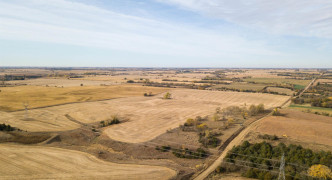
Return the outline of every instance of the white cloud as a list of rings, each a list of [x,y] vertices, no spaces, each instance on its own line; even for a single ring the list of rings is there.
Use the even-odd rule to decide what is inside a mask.
[[[255,29],[259,29],[266,32],[289,35],[323,37],[332,38],[332,1],[328,0],[250,0],[174,0],[157,0],[157,1],[176,5],[186,9],[204,14],[212,17],[224,19],[225,20],[237,24]]]
[[[74,45],[107,48],[124,51],[137,52],[151,54],[158,54],[199,57],[239,57],[243,55],[278,55],[279,53],[267,48],[264,42],[258,41],[250,41],[237,36],[228,34],[224,35],[215,31],[183,26],[175,24],[164,23],[153,19],[149,19],[117,13],[104,9],[98,7],[76,2],[71,2],[63,0],[38,0],[20,1],[15,0],[0,2],[0,38],[7,39],[23,40],[45,42],[70,44]],[[191,3],[187,6],[195,6],[195,3]]]

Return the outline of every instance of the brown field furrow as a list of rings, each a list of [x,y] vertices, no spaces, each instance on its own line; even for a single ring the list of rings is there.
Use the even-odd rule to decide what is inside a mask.
[[[16,145],[0,144],[0,168],[0,179],[83,179],[96,179],[94,178],[103,179],[169,179],[177,174],[177,173],[169,168],[154,166],[123,164],[119,164],[102,161],[89,154],[77,151],[46,147],[36,146],[28,146]]]

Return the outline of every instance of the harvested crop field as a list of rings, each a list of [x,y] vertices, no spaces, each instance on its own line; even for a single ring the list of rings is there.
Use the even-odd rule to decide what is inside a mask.
[[[119,141],[135,143],[148,141],[154,138],[172,128],[178,127],[181,124],[188,118],[192,117],[209,115],[213,113],[217,107],[226,107],[234,105],[239,106],[264,103],[266,108],[279,106],[286,101],[289,97],[269,94],[230,92],[194,90],[171,90],[172,99],[162,99],[162,94],[150,97],[135,97],[121,98],[110,100],[94,102],[88,102],[72,104],[29,110],[29,120],[24,119],[25,111],[6,113],[1,111],[0,123],[4,122],[24,130],[33,131],[59,131],[73,129],[80,127],[82,123],[91,123],[110,119],[112,115],[117,115],[121,118],[127,119],[127,122],[122,123],[105,128],[105,133],[111,138]]]
[[[266,85],[259,84],[243,83],[230,83],[232,84],[227,85],[229,84],[222,84],[214,86],[213,88],[221,88],[223,87],[228,88],[232,88],[242,90],[252,90],[259,91],[263,89]]]
[[[115,84],[115,81],[102,80],[85,80],[74,78],[76,79],[58,78],[40,78],[36,79],[18,80],[13,81],[9,81],[6,83],[19,85],[38,86],[45,86],[56,87],[54,86],[61,87],[75,87],[81,86],[81,84],[85,85],[86,86],[99,86],[100,84],[104,84],[111,85]]]
[[[309,104],[300,105],[296,104],[292,104],[287,108],[300,110],[304,111],[308,111],[312,113],[316,112],[323,113],[331,113],[332,115],[332,110],[331,108],[327,108],[319,107],[312,106]]]
[[[332,118],[298,111],[294,110],[286,109],[281,111],[285,116],[272,116],[262,119],[259,124],[254,131],[263,134],[276,135],[280,137],[286,135],[288,139],[293,141],[298,142],[314,145],[323,145],[332,148]]]
[[[145,93],[151,92],[155,94],[163,92],[167,90],[166,88],[150,87],[143,86],[137,85],[115,85],[111,86],[93,86],[71,87],[62,88],[56,87],[27,86],[7,87],[2,87],[0,94],[0,111],[12,111],[24,109],[23,102],[29,102],[29,108],[34,108],[76,102],[96,101],[97,100],[110,99],[124,97],[141,96]]]
[[[249,82],[261,83],[268,84],[291,84],[303,86],[307,86],[311,81],[312,80],[302,80],[294,79],[278,78],[246,78],[248,79],[244,79],[244,81]]]
[[[177,174],[175,171],[165,167],[128,164],[120,164],[103,161],[89,154],[78,151],[68,150],[57,148],[34,146],[11,145],[1,144],[0,147],[0,179],[169,179]]]
[[[292,95],[293,93],[293,91],[289,89],[285,88],[273,87],[268,87],[267,90],[273,92],[277,92],[283,94]]]

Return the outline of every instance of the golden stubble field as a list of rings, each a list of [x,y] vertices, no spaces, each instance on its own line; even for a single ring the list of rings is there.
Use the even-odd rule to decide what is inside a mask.
[[[89,154],[78,151],[57,148],[37,146],[29,146],[2,144],[0,146],[0,179],[152,179],[169,179],[176,176],[176,171],[165,167],[144,165],[128,164],[121,164],[108,162],[100,160]]]
[[[136,143],[148,141],[164,133],[168,130],[177,127],[190,117],[210,115],[214,112],[217,107],[225,107],[235,105],[240,106],[263,103],[268,108],[279,106],[286,101],[289,97],[276,95],[255,93],[212,91],[178,89],[170,91],[172,98],[167,100],[161,98],[163,94],[151,97],[143,97],[142,95],[137,97],[129,97],[103,101],[78,103],[30,110],[28,113],[29,119],[24,119],[25,111],[13,112],[1,112],[0,123],[4,122],[24,130],[33,131],[60,131],[74,129],[82,126],[74,121],[89,123],[101,121],[110,119],[114,114],[129,121],[104,128],[104,132],[112,139],[125,142]]]
[[[95,101],[98,100],[118,98],[122,97],[141,96],[145,93],[152,92],[153,94],[157,94],[163,92],[167,90],[166,88],[150,87],[143,86],[139,85],[113,85],[111,86],[87,86],[67,87],[63,88],[57,87],[29,86],[3,87],[1,88],[0,97],[0,111],[11,111],[20,110],[24,109],[23,103],[28,102],[30,109],[40,107],[77,102]]]
[[[283,138],[284,140],[302,144],[314,149],[322,148],[328,150],[332,150],[332,118],[328,117],[309,113],[305,113],[300,111],[288,109],[285,109],[281,111],[284,115],[282,116],[272,116],[262,119],[253,131],[257,133],[264,134],[276,135]]]

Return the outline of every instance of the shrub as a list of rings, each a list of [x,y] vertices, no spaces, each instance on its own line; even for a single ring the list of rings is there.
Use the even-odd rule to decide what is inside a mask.
[[[265,111],[264,104],[260,104],[258,105],[257,106],[257,112],[259,113],[263,113]]]
[[[155,149],[160,151],[163,152],[168,152],[172,149],[171,148],[168,144],[168,146],[160,146],[162,147],[156,146],[156,148]]]
[[[203,123],[199,125],[197,125],[197,129],[201,131],[205,130],[207,127],[208,126],[204,123]]]
[[[217,138],[215,137],[221,134],[212,133],[212,132],[208,130],[204,130],[206,131],[199,133],[199,142],[205,147],[216,147],[220,144],[220,140]]]
[[[258,135],[259,138],[269,140],[278,140],[279,139],[278,136],[275,135],[271,135],[265,134],[263,135]]]
[[[171,93],[167,92],[163,97],[163,99],[171,99]]]
[[[3,123],[4,124],[0,124],[0,131],[14,131],[15,129],[16,128],[9,126],[11,125],[7,125]]]
[[[273,116],[281,116],[281,114],[278,108],[275,108],[272,113]]]
[[[204,158],[208,156],[208,152],[201,148],[196,149],[196,151],[189,150],[188,148],[183,148],[181,149],[173,149],[172,153],[177,157],[180,158],[195,159],[199,159]]]
[[[101,126],[104,127],[115,124],[119,124],[120,122],[119,118],[116,116],[111,116],[113,117],[109,120],[104,121],[100,121]]]
[[[332,178],[332,173],[330,169],[326,166],[325,165],[317,164],[318,165],[314,165],[310,167],[308,171],[308,175],[312,176],[317,178],[326,179]]]
[[[193,118],[188,118],[185,123],[184,126],[194,126],[192,125],[196,124],[196,120],[192,119]]]

